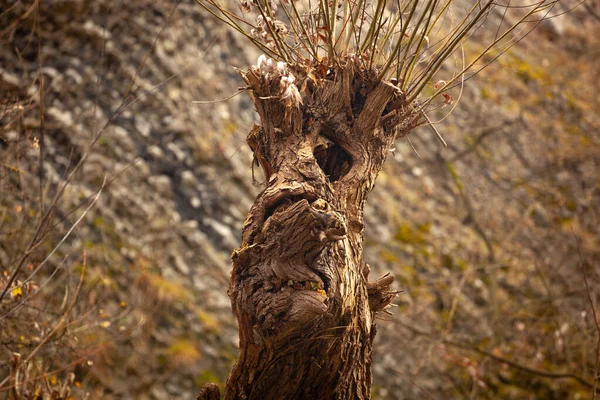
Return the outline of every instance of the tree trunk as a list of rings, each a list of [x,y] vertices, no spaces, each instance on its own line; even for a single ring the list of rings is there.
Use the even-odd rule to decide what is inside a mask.
[[[389,290],[394,277],[388,274],[374,282],[368,282],[369,267],[362,262],[363,210],[368,195],[396,137],[409,129],[408,123],[398,129],[399,121],[407,121],[401,90],[389,83],[377,81],[375,72],[362,69],[358,60],[348,59],[344,66],[329,69],[321,66],[311,69],[289,71],[287,65],[264,59],[242,74],[250,90],[262,124],[253,128],[248,137],[248,142],[265,174],[266,187],[258,196],[244,224],[241,247],[234,252],[229,294],[239,323],[240,356],[227,382],[225,399],[369,399],[371,384],[372,343],[376,332],[374,315],[389,305],[395,293]]]

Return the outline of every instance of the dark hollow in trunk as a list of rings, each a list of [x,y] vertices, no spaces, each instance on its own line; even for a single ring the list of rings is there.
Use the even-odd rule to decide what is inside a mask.
[[[341,67],[288,70],[288,66],[260,65],[242,73],[262,122],[251,130],[247,140],[265,174],[267,186],[258,196],[244,224],[241,247],[234,252],[229,294],[239,323],[240,356],[228,379],[225,399],[369,399],[371,383],[372,344],[375,336],[375,313],[388,307],[395,294],[389,289],[394,277],[388,274],[373,283],[368,281],[369,267],[362,262],[363,210],[368,195],[395,139],[409,131],[418,121],[403,103],[402,91],[390,83],[377,81],[375,72],[363,69],[358,60],[349,57]],[[296,76],[296,86],[287,85],[291,74]]]

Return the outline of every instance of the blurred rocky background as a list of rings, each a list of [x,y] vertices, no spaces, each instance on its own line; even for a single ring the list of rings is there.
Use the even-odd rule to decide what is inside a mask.
[[[60,391],[68,385],[71,398],[193,399],[205,381],[223,385],[237,354],[237,328],[227,295],[230,253],[239,244],[242,222],[262,183],[259,169],[255,170],[244,138],[257,117],[247,93],[208,105],[193,102],[228,98],[244,83],[232,67],[244,68],[255,63],[258,52],[191,1],[3,0],[0,6],[0,291],[7,291],[0,303],[0,399],[19,393]],[[595,324],[591,302],[600,313],[599,235],[600,188],[599,3],[589,1],[565,15],[544,22],[532,34],[466,83],[457,108],[437,126],[450,145],[443,149],[426,127],[399,141],[377,183],[366,212],[365,260],[377,274],[392,272],[401,291],[393,317],[383,314],[378,323],[373,398],[380,399],[582,399],[591,398],[599,330]],[[485,35],[477,35],[464,50],[483,50]],[[449,108],[429,115],[435,121],[443,119]],[[10,275],[19,267],[17,279],[8,286]]]

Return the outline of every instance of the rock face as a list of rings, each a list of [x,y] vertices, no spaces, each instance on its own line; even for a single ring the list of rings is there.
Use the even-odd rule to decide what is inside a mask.
[[[0,10],[0,239],[0,273],[14,271],[22,254],[31,248],[19,281],[41,266],[33,279],[40,288],[29,307],[15,308],[20,297],[13,293],[0,303],[0,382],[7,372],[3,362],[13,351],[31,352],[73,301],[68,325],[37,353],[53,370],[71,365],[82,388],[105,398],[192,398],[207,380],[223,383],[237,355],[237,330],[227,294],[231,251],[240,244],[243,220],[261,186],[258,168],[255,177],[245,138],[257,115],[245,94],[214,104],[193,104],[193,100],[214,100],[230,96],[243,82],[231,66],[247,67],[259,55],[240,38],[203,13],[196,3],[84,1],[51,2],[10,2]],[[477,350],[484,350],[538,369],[573,372],[589,381],[591,359],[581,349],[590,344],[593,332],[572,230],[579,238],[584,259],[598,255],[598,180],[598,98],[588,82],[596,82],[591,61],[598,57],[598,23],[575,13],[548,37],[543,30],[529,38],[529,47],[506,54],[505,68],[489,69],[463,91],[463,105],[442,126],[451,148],[442,151],[425,129],[412,135],[413,150],[406,140],[399,141],[367,204],[365,256],[377,276],[389,269],[399,278],[399,311],[388,321],[380,321],[374,361],[374,397],[406,399],[423,397],[423,391],[446,399],[469,393],[482,398],[561,397],[575,386],[583,394],[587,388],[567,379],[551,382],[535,375],[523,378],[519,369],[506,369]],[[50,224],[43,225],[44,239],[30,247],[36,228],[58,193]],[[571,22],[580,18],[591,34],[583,35]],[[74,297],[84,265],[83,285]],[[589,278],[598,282],[597,270]]]

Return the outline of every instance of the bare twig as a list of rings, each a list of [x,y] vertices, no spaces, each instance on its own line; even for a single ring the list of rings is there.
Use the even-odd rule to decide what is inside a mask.
[[[594,9],[592,5],[589,4],[589,2],[585,2],[587,3],[584,3],[584,6],[589,13],[598,21],[600,22],[600,13],[598,13],[598,11]]]
[[[49,207],[43,215],[30,241],[11,274],[6,286],[0,294],[0,301],[5,297],[9,289],[14,282],[21,271],[24,264],[35,250],[42,242],[45,237],[48,230],[46,228],[49,224],[57,203],[61,199],[64,192],[75,176],[77,172],[81,169],[89,157],[94,146],[106,130],[113,122],[116,118],[124,112],[126,108],[138,101],[143,96],[139,96],[131,100],[129,94],[147,58],[156,44],[158,39],[167,25],[181,1],[179,0],[166,20],[157,36],[154,39],[151,47],[146,54],[142,62],[131,79],[130,84],[118,107],[97,133],[93,135],[85,151],[79,161],[65,179],[55,195]],[[163,82],[156,87],[165,83]]]
[[[572,228],[572,232],[575,238],[579,256],[579,260],[585,284],[587,297],[591,308],[598,338],[597,338],[595,359],[593,375],[593,379],[592,400],[596,399],[597,390],[600,379],[599,373],[600,365],[600,319],[596,310],[595,303],[593,299],[592,292],[588,280],[585,264],[581,250],[579,239]]]
[[[481,355],[489,358],[495,361],[509,366],[516,369],[543,377],[557,379],[571,379],[576,381],[582,385],[590,388],[594,388],[593,383],[588,381],[580,376],[569,372],[557,372],[538,369],[516,361],[495,354],[486,350],[482,349],[475,345],[467,343],[451,340],[418,328],[413,324],[398,323],[405,328],[416,334],[436,340],[448,345],[459,348],[475,352]]]
[[[481,143],[486,137],[490,136],[495,133],[502,132],[502,130],[515,124],[519,122],[519,120],[515,120],[511,121],[505,122],[502,125],[490,127],[483,129],[479,135],[475,139],[471,144],[448,160],[449,162],[453,163],[463,158],[473,152]]]
[[[97,192],[95,197],[89,206],[85,209],[83,213],[71,227],[63,237],[46,257],[26,279],[19,285],[13,286],[13,288],[18,287],[22,287],[26,283],[32,279],[37,273],[53,256],[59,248],[66,240],[71,235],[74,230],[85,217],[87,214],[93,207],[99,198],[106,183],[106,175],[103,182],[101,188]],[[24,304],[27,299],[24,299],[22,303],[16,306],[0,318],[1,320],[7,317],[19,308],[20,305]]]

